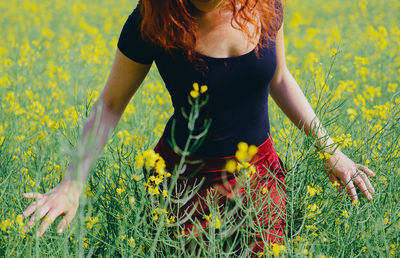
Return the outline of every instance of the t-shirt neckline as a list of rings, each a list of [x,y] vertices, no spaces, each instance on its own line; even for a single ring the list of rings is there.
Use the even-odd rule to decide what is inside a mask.
[[[254,53],[257,47],[257,44],[252,50],[244,54],[239,55],[235,56],[227,57],[214,57],[202,54],[196,51],[195,52],[197,55],[205,59],[217,61],[225,61],[232,60],[241,59],[250,55]],[[263,38],[261,34],[259,41],[263,41]]]
[[[205,59],[214,60],[232,60],[242,58],[247,56],[251,54],[255,51],[255,48],[252,49],[252,50],[244,54],[236,56],[226,57],[215,57],[204,55],[198,52],[195,53]]]

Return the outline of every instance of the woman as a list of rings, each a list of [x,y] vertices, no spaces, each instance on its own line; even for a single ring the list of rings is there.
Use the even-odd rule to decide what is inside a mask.
[[[269,94],[294,124],[315,138],[317,143],[329,156],[325,164],[329,180],[338,184],[340,190],[345,187],[352,200],[357,200],[354,182],[370,201],[374,190],[367,176],[373,177],[374,173],[364,165],[356,164],[337,148],[320,124],[304,95],[286,66],[284,49],[282,5],[280,0],[188,0],[184,1],[171,0],[159,1],[141,0],[124,25],[118,43],[118,48],[108,80],[85,125],[76,153],[84,153],[83,161],[74,157],[61,183],[47,193],[24,193],[23,197],[36,199],[23,213],[28,218],[37,209],[38,219],[45,217],[37,234],[41,236],[59,215],[64,215],[57,228],[60,233],[74,217],[77,209],[80,194],[93,162],[102,149],[123,113],[126,106],[142,82],[154,60],[171,96],[175,111],[155,149],[166,160],[167,170],[171,170],[180,156],[172,150],[172,121],[176,122],[174,136],[177,144],[182,150],[188,135],[187,122],[181,111],[189,112],[188,98],[194,82],[208,86],[209,101],[201,112],[200,118],[211,118],[211,125],[202,145],[189,156],[207,161],[200,174],[207,179],[199,192],[204,195],[207,188],[213,186],[223,197],[229,197],[232,192],[222,184],[220,171],[227,158],[234,156],[239,141],[258,146],[256,166],[258,177],[266,176],[267,170],[262,164],[272,167],[280,183],[272,182],[268,176],[258,187],[272,193],[284,182],[285,169],[274,148],[269,129],[267,102]],[[271,198],[278,203],[283,216],[285,212],[285,195]],[[273,241],[280,241],[283,234],[285,219],[278,221],[278,233]],[[98,140],[93,147],[87,141],[93,133]],[[32,227],[35,219],[33,215],[27,224]],[[187,224],[185,228],[188,232],[193,229],[193,225]],[[263,216],[261,222],[270,223]],[[186,173],[190,173],[195,168],[189,168]],[[256,246],[257,251],[263,246]]]

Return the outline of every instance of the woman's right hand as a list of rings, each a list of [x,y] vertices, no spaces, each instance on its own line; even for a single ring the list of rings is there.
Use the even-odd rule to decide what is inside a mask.
[[[26,232],[30,230],[37,221],[44,217],[36,236],[42,236],[54,220],[60,215],[64,216],[57,226],[57,233],[61,233],[74,217],[79,205],[79,198],[81,191],[81,186],[80,186],[72,181],[66,181],[61,183],[46,193],[42,194],[34,192],[24,193],[21,196],[28,199],[36,199],[36,201],[32,202],[23,213],[23,217],[27,218],[32,215],[25,229]]]

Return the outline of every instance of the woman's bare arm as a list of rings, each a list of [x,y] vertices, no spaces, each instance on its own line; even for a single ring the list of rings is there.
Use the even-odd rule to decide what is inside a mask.
[[[321,148],[327,153],[332,154],[326,161],[325,166],[330,180],[339,184],[339,191],[344,186],[354,202],[358,200],[355,188],[352,179],[356,183],[367,199],[371,201],[372,197],[369,192],[374,193],[374,189],[369,180],[366,174],[370,176],[376,176],[371,170],[362,164],[356,164],[338,149],[333,141],[322,126],[314,111],[304,95],[301,89],[289,71],[286,65],[285,58],[283,30],[283,24],[278,33],[276,42],[277,68],[270,86],[270,93],[273,99],[282,110],[297,127],[304,130],[307,134],[311,133],[317,144]]]
[[[127,105],[132,97],[143,81],[151,66],[135,62],[128,58],[117,49],[114,62],[109,76],[104,89],[98,99],[93,106],[84,126],[81,138],[77,145],[71,162],[60,184],[44,194],[38,193],[23,193],[23,198],[37,199],[31,203],[23,213],[24,217],[28,217],[36,211],[36,216],[32,215],[25,230],[29,230],[34,225],[35,220],[39,220],[46,215],[37,233],[40,237],[60,214],[64,217],[57,226],[57,232],[61,233],[64,228],[74,217],[79,205],[79,197],[87,178],[93,163],[104,147],[108,139],[118,123]]]
[[[278,32],[276,44],[277,64],[276,71],[270,85],[270,94],[279,107],[298,128],[302,130],[307,134],[311,133],[317,140],[317,145],[329,153],[333,153],[335,149],[334,142],[327,134],[325,130],[321,125],[319,120],[311,106],[307,100],[298,84],[291,74],[286,65],[284,45],[283,24]]]
[[[83,160],[79,161],[76,159],[72,160],[67,173],[62,181],[80,178],[79,184],[83,185],[86,181],[87,177],[94,161],[104,147],[106,142],[117,125],[128,103],[143,81],[147,74],[151,66],[142,64],[135,62],[128,58],[117,49],[114,62],[109,76],[105,86],[98,99],[93,106],[92,110],[83,129],[83,133],[78,146],[75,151],[75,156],[78,157],[80,152],[83,156]],[[97,113],[102,110],[99,122],[99,126],[96,126],[96,130],[93,130],[96,122]],[[91,136],[97,142],[89,141]],[[76,170],[76,173],[71,172]],[[100,132],[101,128],[104,129]]]

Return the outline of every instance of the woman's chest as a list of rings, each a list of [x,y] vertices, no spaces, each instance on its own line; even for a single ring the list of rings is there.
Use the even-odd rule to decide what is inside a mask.
[[[246,26],[251,36],[250,42],[246,33],[239,29],[239,24],[234,23],[233,27],[228,21],[214,26],[206,27],[208,26],[199,27],[199,30],[196,39],[195,51],[204,56],[219,58],[224,58],[240,56],[253,50],[256,46],[260,39],[260,34],[253,25],[249,24]]]
[[[197,82],[201,85],[207,85],[210,98],[210,104],[230,101],[231,103],[237,101],[241,98],[245,98],[257,92],[265,94],[269,82],[272,78],[275,71],[276,65],[275,45],[272,41],[268,48],[264,47],[260,48],[257,57],[255,49],[258,42],[265,43],[259,32],[253,43],[248,42],[246,34],[240,30],[235,28],[229,23],[222,23],[217,26],[201,27],[197,36],[195,51],[205,61],[201,69],[196,68],[193,63],[189,62],[182,52],[176,52],[172,55],[162,51],[155,60],[158,70],[171,96],[173,102],[181,104],[185,104],[190,91],[191,91],[193,82]],[[247,25],[250,33],[255,33],[255,27]]]
[[[274,74],[276,67],[276,61],[275,46],[272,42],[268,48],[260,48],[258,58],[254,50],[238,56],[220,58],[208,56],[202,56],[208,69],[200,71],[182,55],[178,54],[174,56],[164,53],[158,56],[155,61],[159,72],[171,96],[172,102],[178,105],[183,105],[187,103],[187,99],[192,88],[193,82],[197,82],[201,85],[207,85],[210,97],[209,101],[211,105],[222,104],[231,105],[249,97],[254,94],[260,94],[265,95],[268,90],[268,85]]]

